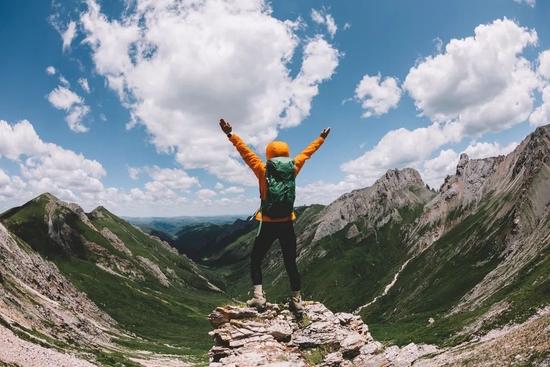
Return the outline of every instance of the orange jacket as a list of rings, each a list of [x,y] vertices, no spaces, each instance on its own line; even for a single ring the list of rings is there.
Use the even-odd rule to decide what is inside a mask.
[[[262,159],[252,150],[246,144],[237,134],[232,133],[229,139],[236,148],[245,162],[253,171],[259,181],[260,199],[266,199],[267,192],[266,165]],[[298,175],[306,160],[310,158],[319,148],[324,143],[324,138],[318,137],[310,143],[302,152],[295,156],[293,160],[295,165],[296,175]],[[286,143],[278,141],[273,141],[266,148],[266,156],[268,159],[279,156],[289,156],[289,149]],[[262,217],[261,210],[256,213],[256,220],[268,222],[283,222],[295,220],[296,216],[294,212],[290,216],[281,218],[272,218],[266,215]]]

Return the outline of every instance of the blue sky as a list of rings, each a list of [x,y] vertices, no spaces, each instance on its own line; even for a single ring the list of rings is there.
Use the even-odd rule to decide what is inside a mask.
[[[179,13],[167,1],[140,2],[66,1],[42,2],[0,1],[0,45],[2,52],[0,79],[0,210],[19,204],[46,190],[66,200],[80,202],[87,210],[101,204],[122,215],[201,215],[251,212],[258,204],[256,183],[217,128],[217,118],[225,117],[261,154],[266,143],[273,139],[287,140],[296,154],[326,126],[333,127],[330,137],[303,170],[298,180],[298,203],[328,202],[344,192],[371,184],[388,169],[409,166],[418,169],[427,183],[437,188],[447,174],[453,173],[459,153],[465,151],[474,159],[508,152],[537,126],[550,122],[550,52],[550,4],[546,1],[489,0],[485,1],[278,1],[267,4],[251,0],[205,2],[191,9],[180,4]]]

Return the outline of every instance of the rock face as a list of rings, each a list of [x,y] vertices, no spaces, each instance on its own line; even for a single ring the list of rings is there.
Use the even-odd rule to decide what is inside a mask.
[[[437,348],[430,345],[420,345],[410,344],[402,348],[396,346],[386,347],[373,339],[360,317],[347,313],[334,313],[318,302],[305,302],[305,317],[299,322],[285,306],[270,304],[265,312],[260,313],[253,308],[234,306],[219,307],[210,314],[209,319],[214,329],[210,333],[215,342],[209,353],[211,367],[288,366],[385,366],[409,366],[423,355],[436,352]]]
[[[427,188],[420,175],[416,170],[409,168],[390,170],[370,187],[353,191],[343,195],[328,206],[320,213],[319,218],[313,225],[314,230],[313,243],[342,229],[348,224],[354,222],[359,218],[375,228],[380,226],[390,220],[393,216],[398,215],[397,210],[403,207],[411,207],[417,205],[422,205],[435,195]]]
[[[106,331],[115,332],[116,322],[97,307],[84,293],[80,292],[62,275],[54,264],[44,259],[26,245],[19,242],[4,226],[0,224],[0,308],[0,320],[3,324],[26,332],[32,330],[56,339],[70,343],[76,340],[86,345],[106,345],[110,344]]]

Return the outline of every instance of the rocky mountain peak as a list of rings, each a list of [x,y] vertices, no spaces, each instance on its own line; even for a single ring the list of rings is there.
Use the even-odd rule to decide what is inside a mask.
[[[469,161],[469,156],[465,153],[461,153],[459,159],[459,161],[457,165],[456,174],[457,175],[461,176],[464,172],[464,169],[467,164]]]
[[[524,172],[527,177],[533,176],[540,169],[543,164],[548,164],[550,157],[550,125],[549,125],[539,127],[525,139],[516,150],[517,152],[517,158],[512,169],[512,177],[516,177],[519,173]]]
[[[50,201],[57,202],[61,202],[61,200],[54,195],[48,192],[44,192],[46,193],[43,193],[34,198],[33,201],[47,200],[45,201],[50,202],[52,202]]]
[[[305,302],[305,316],[298,321],[285,305],[268,304],[267,311],[260,313],[254,308],[229,305],[217,308],[210,314],[209,319],[214,329],[210,334],[214,339],[215,344],[209,353],[211,367],[232,366],[246,367],[253,366],[308,366],[312,365],[329,366],[409,366],[421,356],[438,351],[436,347],[429,345],[420,345],[410,344],[402,348],[395,346],[387,347],[373,339],[367,328],[359,316],[348,313],[334,313],[318,302]]]
[[[111,214],[104,206],[98,206],[89,213],[90,216],[94,218],[101,218],[107,216]]]
[[[411,208],[419,205],[423,205],[433,197],[433,193],[427,188],[420,175],[414,168],[389,170],[370,187],[359,189],[343,195],[324,209],[315,223],[314,241],[319,240],[340,230],[361,217],[365,217],[376,226],[380,226],[388,222],[391,216],[398,216],[397,211],[401,208]]]
[[[416,184],[425,185],[418,171],[412,168],[404,168],[402,169],[392,169],[388,170],[385,174],[376,181],[374,185],[382,186],[397,187],[403,187],[409,185]]]

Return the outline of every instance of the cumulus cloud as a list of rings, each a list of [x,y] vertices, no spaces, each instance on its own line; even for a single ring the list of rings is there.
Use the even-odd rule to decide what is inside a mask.
[[[141,173],[141,169],[137,167],[128,167],[128,173],[129,177],[133,180],[137,180],[139,177]]]
[[[221,179],[242,184],[255,185],[254,177],[241,163],[224,135],[219,132],[217,121],[222,116],[232,123],[236,131],[251,144],[263,150],[264,144],[276,137],[278,129],[297,125],[309,114],[312,98],[318,94],[318,85],[332,76],[338,63],[339,52],[319,35],[300,39],[295,32],[295,23],[274,18],[268,5],[260,0],[233,1],[181,2],[170,1],[154,2],[142,0],[136,2],[121,19],[106,18],[95,1],[89,0],[87,9],[80,19],[86,43],[90,45],[96,70],[119,95],[120,99],[133,115],[129,127],[138,123],[145,126],[156,148],[162,152],[174,153],[178,162],[185,168],[204,168]],[[293,79],[290,67],[293,56],[298,47],[303,47],[302,67]]]
[[[217,194],[216,192],[210,189],[201,189],[196,192],[198,198],[205,201],[208,200],[209,200],[216,196]]]
[[[334,19],[331,14],[329,14],[325,8],[319,10],[313,9],[311,11],[311,17],[314,22],[321,25],[325,25],[330,36],[333,37],[336,33],[338,28]],[[343,28],[347,29],[346,27]]]
[[[82,99],[75,93],[65,87],[59,86],[51,91],[48,96],[49,101],[54,107],[58,109],[69,110],[73,105],[82,103]]]
[[[43,141],[38,135],[29,121],[23,121],[13,124],[0,120],[0,157],[14,162],[19,168],[19,174],[11,176],[0,168],[0,205],[5,208],[18,205],[44,192],[50,192],[63,200],[76,202],[89,210],[101,204],[121,214],[144,215],[179,215],[183,213],[192,214],[199,210],[200,205],[191,203],[189,206],[187,197],[191,195],[190,190],[199,187],[198,179],[189,175],[184,170],[177,168],[144,167],[136,169],[141,174],[147,177],[145,184],[141,187],[126,189],[105,186],[102,182],[107,173],[104,168],[98,161],[87,158],[80,154],[62,147],[56,144]],[[238,204],[235,200],[223,200],[228,212]],[[239,198],[241,208],[252,208],[246,198]],[[186,203],[186,207],[178,206]]]
[[[160,168],[155,166],[151,168],[144,168],[145,172],[149,175],[152,180],[145,185],[146,189],[152,192],[163,193],[161,192],[171,191],[175,192],[180,191],[185,191],[195,185],[200,184],[197,178],[188,175],[184,170],[176,168]]]
[[[540,126],[545,125],[550,123],[550,84],[543,88],[542,93],[542,104],[534,110],[532,114],[530,115],[529,120],[530,124],[534,126]]]
[[[86,104],[85,106],[83,99],[74,92],[70,90],[67,86],[58,86],[48,94],[48,101],[57,109],[63,110],[67,112],[67,115],[65,119],[69,127],[72,131],[80,133],[82,132],[86,132],[90,129],[83,124],[83,118],[89,113],[90,109]]]
[[[19,195],[26,197],[32,196],[47,191],[54,193],[69,199],[76,199],[80,193],[97,193],[103,190],[103,185],[100,180],[106,173],[101,164],[94,160],[86,159],[83,155],[63,148],[55,144],[43,142],[29,121],[22,121],[12,125],[5,121],[0,121],[0,157],[4,157],[17,163],[20,168],[21,176],[16,176],[9,178],[21,189],[25,188],[25,193],[18,190],[12,190],[12,197]],[[2,195],[7,195],[4,190]]]
[[[224,195],[229,194],[239,194],[244,192],[246,190],[242,187],[236,186],[228,186],[230,187],[220,189],[220,194]]]
[[[531,7],[535,7],[536,3],[536,0],[515,0],[513,1],[519,4],[523,4],[522,3],[527,5]]]
[[[50,65],[46,69],[46,73],[49,75],[55,75],[56,71],[55,67],[54,67]]]
[[[88,81],[86,78],[80,78],[78,81],[78,82],[81,87],[86,93],[90,93],[90,89]]]
[[[387,77],[382,80],[380,74],[373,76],[366,74],[358,84],[355,90],[355,98],[361,102],[362,108],[366,110],[363,114],[364,119],[373,116],[379,116],[387,113],[390,109],[394,108],[398,105],[401,95],[401,90],[396,79],[392,77]]]
[[[448,175],[454,174],[458,163],[460,154],[451,149],[445,149],[440,151],[437,156],[422,163],[416,166],[420,172],[423,180],[433,188],[438,189],[443,182],[444,178]],[[518,143],[514,142],[507,145],[503,146],[496,142],[491,143],[487,142],[472,142],[463,152],[467,154],[472,159],[478,159],[508,154],[515,149]]]
[[[65,51],[70,48],[70,46],[73,40],[76,35],[76,24],[74,21],[70,21],[66,29],[61,35],[63,43],[62,47],[64,52]]]
[[[527,119],[533,108],[533,93],[539,85],[539,81],[528,60],[521,56],[526,46],[537,44],[537,35],[535,31],[520,26],[513,21],[504,18],[485,25],[476,26],[474,36],[461,39],[453,39],[447,44],[443,53],[428,57],[410,70],[403,84],[404,89],[410,94],[421,113],[438,123],[457,122],[465,135],[480,135],[488,131],[497,131],[508,128]]]
[[[341,166],[342,170],[348,175],[348,180],[356,182],[361,185],[370,185],[378,178],[389,169],[394,168],[400,168],[408,166],[413,166],[419,162],[429,158],[434,150],[449,142],[457,142],[461,139],[458,124],[454,123],[444,127],[434,124],[427,127],[410,130],[403,128],[389,131],[373,148],[361,156],[345,163]]]
[[[343,194],[359,187],[355,182],[353,182],[346,180],[342,180],[336,183],[331,183],[320,180],[322,181],[317,181],[304,185],[297,186],[297,198],[296,205],[327,204],[328,204]]]
[[[530,116],[529,119],[530,124],[534,126],[541,126],[550,123],[550,50],[545,50],[538,55],[538,65],[537,72],[541,80],[541,94],[542,104],[536,108]]]
[[[362,186],[371,184],[388,169],[409,166],[422,168],[422,162],[430,160],[425,172],[435,172],[435,167],[447,166],[445,162],[452,156],[449,151],[441,152],[438,157],[432,158],[432,153],[447,144],[456,143],[467,137],[478,138],[487,132],[504,130],[527,120],[531,114],[531,123],[536,124],[545,119],[545,111],[533,113],[534,93],[542,84],[529,61],[522,56],[524,48],[537,42],[537,32],[522,27],[505,18],[475,28],[474,36],[461,39],[452,39],[439,54],[425,58],[410,70],[402,87],[413,99],[421,114],[428,117],[433,121],[431,125],[411,130],[402,128],[390,131],[371,149],[359,157],[343,164],[341,168],[347,175],[346,180]],[[432,186],[440,177],[429,178]]]
[[[538,71],[539,75],[546,79],[550,80],[550,50],[545,50],[539,54],[538,60],[539,64],[538,67]]]

